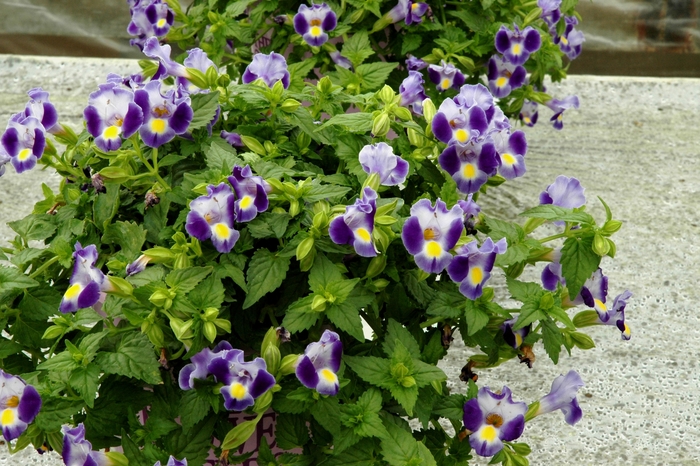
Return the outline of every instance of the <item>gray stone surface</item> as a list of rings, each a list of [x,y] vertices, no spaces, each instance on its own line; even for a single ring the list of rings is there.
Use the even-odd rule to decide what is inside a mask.
[[[537,204],[538,194],[561,173],[579,178],[586,189],[589,209],[600,220],[605,213],[595,197],[603,197],[625,226],[616,236],[618,258],[602,262],[612,297],[628,288],[635,294],[627,309],[627,320],[632,329],[632,340],[624,343],[613,327],[594,327],[590,332],[598,345],[594,350],[563,355],[559,366],[553,366],[540,346],[535,348],[538,358],[532,371],[514,361],[492,370],[479,372],[479,383],[496,389],[508,384],[516,399],[530,403],[547,393],[554,376],[576,368],[586,382],[579,398],[585,417],[574,427],[566,425],[560,412],[543,416],[527,424],[522,440],[532,445],[531,465],[656,465],[700,463],[700,400],[697,361],[700,354],[700,323],[696,309],[699,296],[697,281],[700,171],[694,166],[700,151],[696,120],[700,110],[700,80],[578,77],[548,87],[554,95],[579,94],[582,109],[565,113],[565,129],[559,133],[548,126],[549,110],[541,109],[539,125],[527,131],[529,146],[526,176],[490,192],[479,201],[485,211],[510,219],[520,211]],[[109,70],[122,73],[136,70],[135,62],[0,57],[0,76],[4,85],[0,93],[0,121],[24,106],[26,89],[40,84],[50,92],[61,113],[77,125],[88,94]],[[48,174],[36,172],[16,176],[11,167],[0,181],[0,223],[23,217],[40,196],[40,182],[57,183]],[[443,365],[455,390],[465,390],[457,376],[469,353],[457,339]],[[56,460],[26,452],[11,458],[1,450],[0,464],[62,464]],[[492,278],[499,300],[507,296],[502,276]],[[7,239],[12,232],[0,229],[0,241]],[[539,270],[531,272],[526,278],[537,281]]]

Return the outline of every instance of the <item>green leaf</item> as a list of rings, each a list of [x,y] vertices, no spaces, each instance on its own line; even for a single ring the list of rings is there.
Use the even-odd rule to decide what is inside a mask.
[[[116,244],[120,246],[121,250],[128,259],[132,259],[138,257],[141,253],[141,249],[146,239],[146,233],[142,226],[133,222],[128,222],[118,221],[106,226],[102,237],[102,241],[107,244]]]
[[[405,387],[394,382],[389,388],[389,390],[392,396],[404,409],[409,416],[413,416],[413,410],[418,398],[418,386]]]
[[[429,304],[426,310],[426,314],[448,318],[457,318],[462,316],[466,299],[464,296],[459,293],[451,292],[438,292],[433,300]]]
[[[530,299],[534,299],[539,300],[544,292],[543,288],[539,284],[531,282],[523,282],[507,277],[507,286],[512,298],[522,302],[524,302]]]
[[[489,321],[489,314],[475,302],[467,299],[465,307],[465,317],[468,328],[468,335],[471,336],[486,326]]]
[[[576,327],[564,309],[555,305],[551,308],[546,311],[548,315],[563,323],[566,327],[572,330],[576,330]]]
[[[406,328],[394,319],[389,319],[387,326],[387,333],[382,347],[387,356],[391,357],[394,353],[397,345],[397,340],[407,350],[412,359],[420,359],[421,355],[420,348],[416,340]]]
[[[417,275],[420,271],[415,270],[403,274],[405,287],[421,306],[428,306],[436,296],[436,293],[425,280],[419,280]]]
[[[287,308],[282,325],[292,333],[297,333],[312,327],[317,321],[321,315],[320,313],[312,311],[311,307],[313,299],[313,295],[309,295],[294,302]]]
[[[154,347],[146,335],[139,333],[126,333],[118,345],[115,352],[99,352],[96,358],[96,362],[106,374],[116,374],[139,379],[151,384],[157,384],[162,383],[160,372],[160,365],[156,356]]]
[[[541,320],[542,326],[543,344],[546,351],[552,361],[556,364],[558,363],[559,356],[563,342],[561,331],[553,320],[549,319]]]
[[[211,141],[209,145],[204,146],[203,151],[206,158],[206,164],[208,168],[222,172],[226,169],[227,174],[229,175],[234,165],[244,165],[243,160],[237,156],[235,151],[223,138],[216,138]]]
[[[588,236],[583,238],[571,237],[565,241],[561,251],[561,257],[560,262],[562,266],[562,273],[566,281],[569,296],[573,299],[578,295],[583,285],[599,267],[601,257],[593,251],[593,236]]]
[[[343,276],[337,266],[332,262],[323,254],[318,254],[314,260],[314,263],[309,272],[309,285],[312,291],[316,293],[322,293],[327,285],[334,282],[338,282],[343,280]]]
[[[166,451],[177,458],[187,458],[189,463],[194,465],[203,464],[208,455],[217,418],[216,416],[209,416],[189,430],[185,434],[184,430],[177,430],[164,438]]]
[[[49,396],[42,396],[42,406],[40,411],[33,423],[46,432],[50,432],[59,431],[63,425],[70,423],[71,418],[82,410],[86,406],[82,401],[70,400]]]
[[[390,366],[390,360],[371,356],[362,357],[345,355],[343,359],[350,368],[361,378],[369,383],[382,388],[389,388],[395,384],[391,375]]]
[[[224,300],[224,287],[220,279],[215,277],[214,275],[210,275],[196,286],[187,296],[190,302],[198,309],[203,310],[207,308],[219,308]]]
[[[375,90],[382,86],[386,81],[389,75],[398,65],[398,63],[389,63],[381,61],[357,66],[355,70],[360,79],[362,92],[366,92]]]
[[[447,377],[443,370],[436,366],[431,364],[428,364],[418,360],[414,360],[413,363],[414,367],[412,375],[416,382],[416,387],[421,388],[435,381],[442,381],[447,379]]]
[[[489,230],[488,234],[491,239],[495,242],[505,237],[508,243],[508,248],[510,248],[511,244],[515,244],[521,242],[525,237],[524,230],[518,225],[500,220],[490,217],[486,217],[485,220],[486,225]]]
[[[8,222],[8,226],[24,239],[28,241],[33,240],[44,240],[53,234],[56,229],[56,227],[51,220],[51,216],[47,214],[32,214],[20,220]]]
[[[435,461],[432,455],[425,445],[415,439],[411,433],[394,424],[387,423],[386,427],[388,432],[388,437],[381,440],[381,453],[385,461],[392,466],[417,466],[421,465],[430,466],[437,466]]]
[[[584,212],[575,212],[574,210],[557,206],[550,204],[543,204],[530,209],[520,214],[521,216],[536,218],[541,218],[549,220],[579,223],[585,225],[595,225],[595,220],[591,215]]]
[[[66,350],[51,357],[37,366],[37,370],[43,370],[55,372],[69,372],[78,367],[78,362],[75,360],[70,352]]]
[[[23,349],[23,347],[17,343],[3,338],[4,339],[0,339],[0,359],[4,359],[9,356],[21,352]]]
[[[286,276],[290,262],[290,258],[278,256],[263,248],[257,250],[254,254],[248,267],[247,276],[247,281],[248,291],[245,301],[243,305],[243,309],[247,309],[258,301],[264,295],[278,288]]]
[[[401,55],[405,55],[412,51],[416,50],[421,45],[422,41],[422,37],[417,34],[406,34],[403,38],[401,50]]]
[[[93,409],[98,386],[98,380],[101,373],[100,368],[95,364],[91,363],[87,366],[83,367],[79,367],[73,371],[69,379],[69,383],[72,388],[78,391],[89,408]]]
[[[468,399],[463,394],[452,394],[447,397],[439,398],[433,409],[433,413],[441,417],[443,417],[456,422],[463,422],[464,410],[464,405]]]
[[[305,201],[310,203],[326,199],[331,200],[336,200],[345,196],[351,189],[351,188],[329,184],[317,184],[312,186],[308,192],[302,196]]]
[[[539,309],[539,300],[526,300],[520,310],[520,313],[516,322],[513,328],[517,330],[526,326],[536,321],[545,319],[546,316],[543,311]]]
[[[298,415],[288,414],[278,414],[276,421],[275,436],[278,446],[285,450],[291,450],[298,447],[301,447],[307,443],[309,439],[308,429],[306,423],[302,417]]]
[[[34,280],[25,275],[15,268],[0,266],[0,295],[16,290],[22,290],[31,287],[35,287],[39,284]]]
[[[56,314],[58,310],[62,296],[52,287],[43,284],[40,288],[27,289],[18,306],[24,317],[31,320],[38,320],[43,321]]]
[[[174,270],[168,274],[165,280],[167,285],[172,288],[176,288],[184,293],[187,293],[191,291],[204,279],[213,271],[213,267],[210,266],[206,267],[192,267]]]
[[[461,9],[463,10],[451,11],[447,13],[463,21],[466,26],[473,31],[477,33],[483,32],[487,29],[490,24],[489,18],[483,15],[473,13],[465,9]]]
[[[360,442],[351,448],[339,454],[331,456],[323,463],[323,466],[374,466],[377,464],[375,456],[375,451],[373,443],[368,438],[368,440]]]
[[[188,128],[188,131],[192,131],[207,126],[213,119],[216,113],[218,107],[219,91],[215,91],[213,92],[195,94],[191,96],[193,115],[192,119]]]
[[[321,126],[317,127],[316,131],[320,131],[332,126],[342,126],[346,131],[354,133],[365,133],[371,130],[373,121],[372,115],[368,113],[349,113],[347,114],[343,113],[334,116],[324,122]]]
[[[100,230],[104,230],[107,223],[115,216],[119,206],[119,199],[120,185],[115,183],[105,183],[106,192],[96,196],[93,206],[93,215],[95,224]]]
[[[344,43],[341,54],[352,62],[354,67],[358,67],[367,58],[375,53],[370,43],[367,31],[362,30],[357,32]]]
[[[211,408],[211,399],[200,395],[199,391],[194,389],[184,391],[179,404],[178,411],[183,429],[185,433],[196,424],[206,417]]]

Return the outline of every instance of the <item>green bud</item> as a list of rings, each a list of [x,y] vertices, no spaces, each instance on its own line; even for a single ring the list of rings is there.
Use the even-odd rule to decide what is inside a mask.
[[[294,217],[300,213],[300,206],[299,201],[295,199],[290,202],[289,215],[292,217]]]
[[[530,233],[546,222],[546,219],[538,218],[528,218],[523,227],[523,229],[527,235]]]
[[[540,18],[543,12],[541,8],[537,7],[530,11],[523,21],[523,27],[525,27],[532,23],[534,21]]]
[[[227,74],[220,74],[218,78],[216,83],[218,87],[225,89],[229,86],[231,82],[231,77]]]
[[[390,215],[397,209],[399,198],[393,198],[391,202],[382,205],[377,207],[376,216]]]
[[[381,180],[379,174],[377,173],[371,173],[373,174],[369,175],[363,184],[363,188],[368,187],[372,188],[375,192],[377,191],[380,185]]]
[[[440,395],[442,395],[443,391],[443,382],[440,380],[433,380],[432,382],[431,380],[431,385],[436,392]]]
[[[280,377],[294,373],[296,368],[297,362],[300,356],[296,354],[290,354],[281,359],[277,376]]]
[[[387,233],[388,227],[375,227],[372,233],[372,236],[380,252],[386,252],[391,242],[391,240]]]
[[[609,220],[604,224],[602,228],[603,232],[609,235],[614,233],[618,231],[622,226],[622,222],[617,220]]]
[[[218,317],[219,311],[218,309],[213,307],[208,307],[210,308],[206,308],[202,314],[202,320],[207,321],[212,321],[212,322]]]
[[[524,270],[525,266],[525,263],[526,262],[522,261],[511,265],[507,267],[506,274],[508,277],[513,279],[517,278],[521,275]]]
[[[440,60],[444,60],[446,58],[445,54],[441,49],[435,48],[431,52],[433,56]]]
[[[300,107],[301,103],[298,101],[294,99],[286,99],[281,105],[280,107],[284,112],[289,113],[293,113]]]
[[[328,76],[324,76],[317,84],[317,88],[319,92],[326,94],[330,93],[332,91],[333,85],[331,80]]]
[[[263,359],[265,360],[267,367],[267,371],[274,376],[279,369],[281,361],[281,356],[280,351],[278,347],[273,345],[269,345],[263,354]]]
[[[220,16],[217,12],[209,10],[207,14],[209,21],[212,24],[218,23],[220,20]]]
[[[169,309],[172,304],[172,300],[176,294],[172,290],[162,289],[156,289],[149,298],[149,301],[156,306],[164,308]]]
[[[171,317],[169,322],[170,326],[174,333],[177,339],[180,341],[186,340],[192,338],[192,333],[191,328],[193,324],[193,320],[189,320],[186,322],[178,318]]]
[[[266,155],[266,151],[262,144],[254,137],[242,135],[241,139],[244,145],[257,154],[262,156]]]
[[[365,274],[365,278],[371,278],[375,277],[381,273],[385,269],[387,260],[387,256],[383,254],[374,257],[370,262],[368,266]]]
[[[402,378],[399,382],[399,384],[406,388],[410,388],[416,385],[416,383],[415,379],[411,376],[407,376]]]
[[[133,286],[123,278],[118,277],[110,275],[107,275],[107,278],[110,283],[110,289],[107,290],[108,293],[127,298],[133,295]]]
[[[574,345],[580,349],[585,350],[591,349],[595,347],[595,343],[589,335],[579,332],[571,332],[570,335],[573,341]]]
[[[375,218],[375,223],[378,225],[388,226],[392,225],[398,221],[395,217],[387,215],[383,215]]]
[[[200,183],[195,186],[192,190],[193,193],[201,195],[206,195],[207,193],[207,188],[209,185],[209,183]]]
[[[189,258],[186,253],[182,252],[182,253],[177,254],[173,265],[173,269],[182,269],[187,268],[191,266],[191,262]]]
[[[410,110],[407,108],[399,106],[394,109],[393,114],[400,119],[404,121],[411,121],[413,118]]]
[[[376,93],[376,97],[385,104],[391,103],[394,99],[395,93],[393,89],[388,85],[384,85],[382,89]]]
[[[616,253],[616,246],[614,242],[609,238],[606,238],[607,241],[610,249],[609,250],[607,254],[609,256],[612,258],[614,258]]]
[[[593,244],[593,251],[600,256],[604,256],[610,251],[610,246],[606,238],[598,233],[596,233],[594,237]]]
[[[176,244],[176,245],[182,249],[179,250],[187,250],[188,248],[188,244],[187,237],[181,232],[176,232],[171,238]]]
[[[303,272],[309,271],[313,265],[315,260],[316,254],[316,248],[312,249],[310,254],[309,254],[305,257],[299,262],[300,266],[300,270]]]
[[[582,311],[576,314],[572,320],[574,325],[578,328],[590,326],[594,325],[599,324],[599,317],[597,312],[593,310],[585,310],[587,311]]]
[[[228,432],[221,445],[221,450],[232,450],[237,448],[248,440],[255,432],[258,423],[262,416],[263,415],[259,414],[255,419],[239,423]]]
[[[129,170],[116,166],[109,166],[102,169],[99,173],[102,178],[106,181],[119,183],[123,183],[129,179],[133,173]]]
[[[143,254],[149,258],[149,262],[158,263],[168,262],[174,259],[175,255],[172,250],[164,247],[154,247],[144,251]]]
[[[435,105],[430,98],[424,100],[422,104],[423,110],[423,115],[427,123],[426,134],[431,134],[431,124],[437,112]]]
[[[425,138],[413,128],[408,128],[407,131],[408,138],[411,145],[418,147],[423,147],[426,142]]]
[[[144,331],[144,326],[148,321],[144,321],[141,328],[142,332],[146,334],[153,345],[157,348],[161,348],[165,347],[164,336],[163,332],[159,325],[153,324],[148,325]]]
[[[278,151],[277,150],[274,144],[270,141],[264,141],[263,147],[264,147],[266,154],[270,155],[274,154]]]
[[[493,300],[494,296],[494,289],[491,287],[484,287],[483,290],[481,300],[487,302],[489,302]]]
[[[214,88],[217,86],[217,82],[219,77],[218,71],[215,66],[211,66],[206,70],[205,77],[206,75],[207,87],[210,88]]]
[[[203,323],[202,330],[203,334],[208,341],[212,342],[215,340],[217,333],[216,326],[211,322],[207,321]]]
[[[197,87],[201,89],[209,89],[209,78],[206,74],[199,70],[194,68],[186,68],[186,78],[193,84]],[[215,85],[215,79],[211,82]],[[214,69],[214,74],[216,71],[213,67],[209,69]]]
[[[313,300],[312,299],[311,310],[314,312],[322,312],[326,309],[326,305],[327,301],[326,297],[318,294],[315,294]]]
[[[299,261],[307,257],[314,247],[315,239],[310,236],[300,242],[296,250],[296,257],[298,261]]]
[[[494,175],[488,179],[486,185],[489,186],[494,186],[492,187],[498,186],[506,182],[506,180],[503,176],[499,175]]]
[[[41,338],[43,339],[50,340],[57,338],[61,336],[65,333],[66,329],[65,327],[57,325],[53,325],[45,330],[45,331]]]
[[[328,214],[330,213],[331,207],[329,202],[325,200],[321,200],[316,202],[315,202],[312,207],[314,214],[317,214],[321,212]]]
[[[528,409],[525,415],[525,421],[527,422],[531,420],[537,416],[537,413],[539,409],[540,404],[538,400],[534,402],[528,406]]]
[[[390,120],[388,116],[384,112],[377,117],[374,118],[373,123],[372,130],[372,134],[376,137],[383,137],[389,132],[390,128]]]
[[[129,461],[125,454],[119,452],[109,451],[110,452],[105,452],[105,456],[109,459],[107,463],[113,466],[129,466]]]
[[[385,279],[381,278],[373,281],[373,286],[379,291],[381,291],[387,287],[389,283],[389,281]]]
[[[284,86],[281,80],[278,80],[272,87],[271,89],[272,93],[277,99],[278,102],[279,100],[285,91]]]
[[[313,227],[318,228],[316,229],[322,230],[328,227],[329,223],[328,214],[322,211],[315,214],[313,220]]]
[[[265,181],[272,187],[274,191],[280,192],[280,193],[285,191],[284,186],[284,184],[279,180],[275,178],[267,178]]]
[[[282,189],[284,193],[288,195],[292,198],[296,198],[298,193],[298,189],[296,185],[290,182],[283,182],[282,185]]]
[[[253,407],[253,411],[260,414],[265,413],[269,408],[272,402],[273,394],[272,390],[269,390],[263,394],[256,399]],[[274,374],[274,372],[270,372]],[[269,365],[268,370],[269,372]]]
[[[460,63],[468,72],[470,74],[474,71],[476,67],[474,62],[471,58],[464,56],[455,56],[455,57]]]
[[[539,304],[539,308],[544,310],[548,310],[552,308],[554,304],[554,301],[553,297],[551,293],[545,293],[541,298]]]
[[[410,371],[404,364],[399,362],[391,366],[390,370],[391,372],[392,378],[396,381],[400,383],[404,378],[409,377]]]
[[[297,136],[296,141],[297,146],[299,149],[303,149],[308,148],[311,142],[311,138],[306,132],[302,131],[301,130]]]
[[[220,329],[225,333],[231,333],[231,323],[229,320],[225,319],[219,319],[217,318],[212,321],[215,326]]]
[[[360,8],[356,10],[351,14],[350,18],[350,22],[353,24],[359,22],[364,18],[366,11],[366,10]]]

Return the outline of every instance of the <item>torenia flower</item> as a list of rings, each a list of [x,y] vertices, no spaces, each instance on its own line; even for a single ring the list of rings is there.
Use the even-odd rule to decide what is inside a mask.
[[[398,185],[404,182],[408,173],[409,166],[407,162],[400,157],[395,155],[391,146],[383,142],[377,144],[367,145],[363,147],[359,154],[359,161],[364,171],[370,175],[375,173],[379,175],[381,185],[388,186],[393,186]]]
[[[424,91],[424,80],[422,74],[417,71],[409,71],[409,76],[405,78],[399,88],[400,97],[401,97],[400,105],[406,107],[410,105],[415,114],[422,115],[422,103],[427,97]]]
[[[0,145],[0,178],[5,172],[5,165],[11,161],[11,158],[7,152],[1,144]]]
[[[608,291],[608,279],[599,267],[594,273],[583,285],[579,294],[576,298],[572,300],[572,304],[579,304],[583,303],[596,311],[593,316],[588,310],[576,315],[573,322],[578,326],[594,325],[599,324],[616,326],[621,332],[623,341],[631,339],[631,332],[629,327],[625,322],[624,312],[628,300],[632,297],[632,293],[627,290],[614,299],[612,308],[608,308],[606,303]]]
[[[235,147],[244,147],[240,134],[226,131],[222,130],[219,136],[222,138],[232,146]]]
[[[448,64],[442,61],[442,65],[428,65],[428,74],[429,78],[436,86],[439,91],[445,91],[451,88],[458,89],[464,84],[465,80],[464,74],[452,64]]]
[[[495,146],[499,161],[499,166],[498,171],[505,179],[513,179],[517,177],[523,176],[526,171],[524,157],[527,152],[527,142],[523,131],[517,131],[510,133],[503,131],[493,136]]]
[[[272,51],[269,55],[259,53],[254,55],[252,61],[247,67],[243,74],[242,79],[243,83],[248,84],[258,79],[262,79],[266,83],[268,87],[272,87],[277,81],[281,81],[286,90],[290,82],[290,73],[288,72],[286,60],[283,56]]]
[[[85,428],[82,422],[79,425],[73,428],[66,426],[61,427],[64,435],[62,457],[66,466],[110,466],[112,463],[104,452],[96,451],[92,451],[92,445],[89,441],[85,439]]]
[[[476,218],[481,211],[480,207],[473,199],[473,194],[469,194],[466,200],[459,200],[457,203],[464,213],[464,224],[467,235],[476,233],[475,226],[476,222]]]
[[[428,199],[421,199],[412,206],[410,210],[411,215],[404,225],[402,231],[402,241],[408,252],[413,255],[417,266],[424,271],[430,273],[440,273],[449,265],[453,258],[449,251],[453,248],[459,239],[463,230],[463,211],[457,204],[448,211],[444,202],[438,198],[433,206]]]
[[[385,15],[393,24],[404,19],[407,25],[422,23],[422,16],[427,12],[429,7],[427,3],[419,2],[414,2],[410,0],[399,0],[398,4]]]
[[[458,143],[465,144],[471,140],[486,132],[488,128],[488,121],[487,116],[483,109],[476,105],[469,107],[458,105],[454,99],[447,98],[441,104],[432,122],[432,130],[436,138],[442,142],[451,145]]]
[[[621,332],[621,338],[624,340],[630,340],[631,336],[631,331],[629,326],[625,322],[624,312],[628,299],[632,297],[632,293],[627,290],[614,298],[612,307],[604,312],[601,312],[596,309],[598,313],[598,322],[605,325],[615,325]]]
[[[171,49],[170,45],[161,45],[157,37],[150,37],[144,42],[143,53],[148,57],[159,61],[159,67],[152,79],[157,79],[164,78],[168,76],[181,77],[188,78],[188,74],[184,65],[176,62],[171,59]]]
[[[495,55],[490,58],[488,65],[488,70],[487,77],[490,90],[494,97],[502,98],[508,96],[512,90],[520,87],[525,83],[526,77],[526,69],[520,65],[515,65],[505,61],[500,57]]]
[[[74,267],[69,286],[64,295],[59,307],[60,311],[64,313],[74,312],[82,308],[86,308],[92,306],[97,303],[100,297],[100,292],[108,289],[109,283],[102,271],[94,266],[98,258],[98,253],[95,245],[89,245],[85,248],[77,241],[73,255],[74,261]]]
[[[413,56],[409,56],[405,61],[407,69],[410,71],[419,71],[423,69],[428,67],[428,63],[427,63],[421,59],[417,58]]]
[[[349,244],[353,247],[358,255],[365,257],[375,257],[377,253],[372,237],[374,226],[374,219],[376,211],[376,202],[377,194],[372,188],[366,187],[363,191],[361,198],[356,200],[353,206],[347,206],[344,214],[335,218],[330,222],[329,229],[329,235],[332,241],[337,244]]]
[[[127,28],[127,32],[131,35],[137,37],[129,42],[143,50],[145,42],[148,38],[153,36],[162,37],[167,34],[174,21],[174,13],[163,0],[130,0],[130,4],[131,20]]]
[[[526,336],[530,333],[531,329],[531,325],[529,325],[519,328],[521,329],[514,330],[513,327],[517,321],[517,317],[507,320],[501,325],[501,329],[503,332],[504,339],[508,345],[516,349],[521,346]]]
[[[340,52],[336,50],[337,51],[330,52],[329,55],[332,61],[338,66],[347,69],[352,69],[353,67],[351,61],[345,57]]]
[[[209,372],[214,375],[217,381],[224,384],[220,391],[224,398],[224,405],[227,410],[242,411],[254,404],[256,399],[275,385],[275,379],[266,369],[265,360],[259,357],[250,362],[244,361],[243,350],[233,349],[228,351],[224,351],[221,356],[213,359],[208,367]]]
[[[525,126],[533,127],[537,123],[538,117],[538,107],[537,103],[530,101],[526,101],[523,105],[519,114],[519,118]]]
[[[191,358],[191,362],[183,367],[180,372],[178,378],[179,387],[183,390],[189,390],[194,388],[194,379],[205,380],[210,374],[209,369],[209,365],[216,357],[222,357],[228,351],[233,350],[232,346],[226,341],[222,341],[212,350],[205,348]]]
[[[513,402],[511,390],[505,385],[499,394],[493,392],[487,387],[480,388],[477,397],[467,401],[464,406],[464,424],[466,429],[471,432],[470,437],[470,444],[477,454],[481,456],[493,456],[503,448],[503,441],[513,441],[522,435],[525,423],[524,416],[527,411],[527,405],[522,402]]]
[[[188,56],[184,60],[184,67],[196,69],[204,73],[206,73],[208,69],[212,67],[216,68],[215,64],[201,48],[194,48],[187,51]],[[208,93],[209,89],[203,90],[193,84],[189,81],[187,76],[179,77],[176,80],[177,85],[191,94],[198,93]]]
[[[303,4],[299,6],[298,13],[294,16],[293,20],[295,31],[311,46],[319,46],[325,43],[329,37],[327,33],[335,28],[337,24],[337,19],[336,15],[326,3],[314,4],[310,8]]]
[[[466,144],[457,144],[448,146],[440,155],[438,159],[440,166],[452,176],[460,192],[468,194],[477,192],[490,176],[496,175],[498,161],[493,143],[482,140],[472,141]]]
[[[541,39],[538,31],[529,26],[521,31],[516,24],[513,30],[508,29],[504,24],[496,34],[495,41],[495,46],[498,52],[504,55],[505,59],[510,63],[514,65],[523,65],[529,58],[530,54],[535,52],[541,47]]]
[[[254,176],[249,164],[242,168],[236,165],[233,169],[233,174],[227,178],[232,185],[235,193],[238,198],[235,202],[234,207],[237,222],[246,222],[251,220],[256,217],[258,213],[263,212],[267,209],[269,204],[267,194],[271,189],[270,185],[259,176]]]
[[[584,205],[586,201],[584,194],[585,188],[582,187],[578,179],[572,177],[570,178],[563,175],[559,175],[552,184],[549,185],[540,195],[540,204],[553,204],[553,205],[571,209],[580,207]]]
[[[541,17],[544,21],[550,28],[556,25],[561,17],[561,13],[560,8],[562,0],[537,0],[537,6],[542,9]]]
[[[582,45],[585,40],[584,33],[574,28],[578,23],[578,19],[574,16],[567,16],[565,19],[566,27],[563,34],[560,36],[556,34],[556,28],[552,28],[553,42],[558,45],[560,49],[570,60],[574,60],[581,53]]]
[[[580,421],[583,413],[576,398],[577,391],[585,385],[579,374],[576,371],[572,370],[565,375],[560,375],[552,382],[550,393],[539,400],[539,407],[535,415],[540,415],[555,411],[560,410],[564,413],[566,423],[573,425]]]
[[[135,91],[134,101],[142,109],[144,118],[143,124],[138,131],[146,146],[157,148],[170,141],[177,135],[181,135],[186,132],[193,117],[193,111],[190,105],[190,96],[176,97],[175,90],[171,89],[162,95],[160,81],[151,81],[143,88]]]
[[[168,460],[166,466],[188,466],[186,457],[181,460],[178,460],[173,456],[171,455]],[[161,465],[160,461],[158,461],[153,465],[156,466],[161,466]]]
[[[474,300],[481,296],[483,292],[483,286],[489,278],[494,265],[497,254],[505,253],[507,246],[506,238],[503,238],[494,244],[491,238],[486,238],[481,247],[478,247],[475,240],[459,248],[456,255],[448,266],[447,271],[451,279],[455,282],[460,284],[459,288],[461,293],[468,298]]]
[[[11,117],[6,130],[0,139],[0,142],[8,155],[11,157],[11,161],[17,172],[21,173],[35,167],[38,159],[42,157],[46,144],[45,133],[45,129],[37,117],[26,117],[21,114],[16,114]]]
[[[27,92],[30,100],[26,105],[24,113],[26,117],[32,116],[38,119],[47,131],[54,134],[62,129],[57,125],[58,119],[58,114],[54,105],[49,100],[49,93],[38,87],[39,88],[34,88]]]
[[[128,138],[137,132],[143,122],[143,111],[134,101],[134,93],[130,90],[123,88],[112,83],[99,85],[99,90],[90,94],[88,104],[83,113],[88,131],[95,139],[95,143],[98,148],[106,152],[120,149],[122,142],[122,138]]]
[[[553,127],[558,130],[563,129],[563,114],[565,110],[572,108],[579,109],[579,100],[577,96],[573,95],[572,96],[568,96],[563,99],[552,99],[546,103],[546,106],[555,112],[553,116],[549,120],[553,122]]]
[[[296,376],[305,387],[315,390],[324,395],[337,395],[339,388],[339,383],[337,375],[340,365],[343,347],[338,334],[329,330],[325,330],[318,342],[311,343],[306,348],[303,355],[300,355],[296,367]]]
[[[199,197],[189,203],[190,211],[187,216],[185,228],[188,233],[201,241],[210,239],[219,253],[226,253],[230,252],[240,236],[239,232],[233,228],[235,218],[234,195],[230,187],[226,183],[222,183],[217,186],[209,185],[207,189],[208,195]]]
[[[0,369],[0,425],[4,439],[8,442],[17,438],[27,429],[28,424],[32,422],[41,409],[42,403],[41,399],[36,389],[32,385],[27,385],[25,381],[19,377],[6,373]]]

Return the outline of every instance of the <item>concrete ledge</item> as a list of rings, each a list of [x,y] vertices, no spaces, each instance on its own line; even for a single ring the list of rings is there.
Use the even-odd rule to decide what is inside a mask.
[[[634,295],[625,313],[632,330],[632,340],[624,343],[613,327],[591,329],[598,348],[562,356],[559,366],[553,366],[541,348],[535,348],[538,359],[531,371],[514,361],[480,374],[479,383],[497,390],[505,384],[512,389],[515,399],[530,402],[546,394],[555,376],[577,368],[586,382],[579,399],[585,418],[575,428],[566,425],[560,412],[537,418],[527,425],[522,440],[532,445],[531,464],[560,465],[575,463],[579,465],[696,464],[700,463],[700,402],[698,362],[700,355],[700,323],[697,310],[700,253],[698,243],[700,228],[700,172],[695,165],[700,155],[700,134],[697,129],[697,117],[700,113],[700,80],[574,76],[561,84],[552,84],[548,90],[558,97],[576,93],[581,99],[581,110],[565,112],[565,129],[557,133],[548,123],[549,109],[541,109],[539,126],[526,130],[529,144],[526,176],[488,193],[479,200],[484,211],[509,219],[537,203],[539,193],[560,174],[578,177],[586,190],[590,212],[600,220],[605,213],[595,196],[601,196],[610,206],[616,218],[626,223],[615,238],[618,248],[617,260],[604,260],[602,265],[608,277],[611,298],[628,288]],[[27,89],[38,85],[49,91],[63,120],[77,127],[88,96],[109,72],[128,73],[138,70],[134,61],[0,56],[0,76],[4,84],[0,96],[0,121],[24,107]],[[41,181],[55,186],[58,180],[40,171],[17,176],[11,167],[0,181],[0,241],[13,235],[3,223],[25,216],[39,197]],[[465,390],[457,375],[469,354],[457,338],[443,366],[456,390]],[[32,451],[9,459],[0,452],[0,463],[62,465],[55,455],[35,459]],[[493,277],[498,298],[508,296],[501,277]],[[537,280],[539,270],[531,272],[526,279]]]

